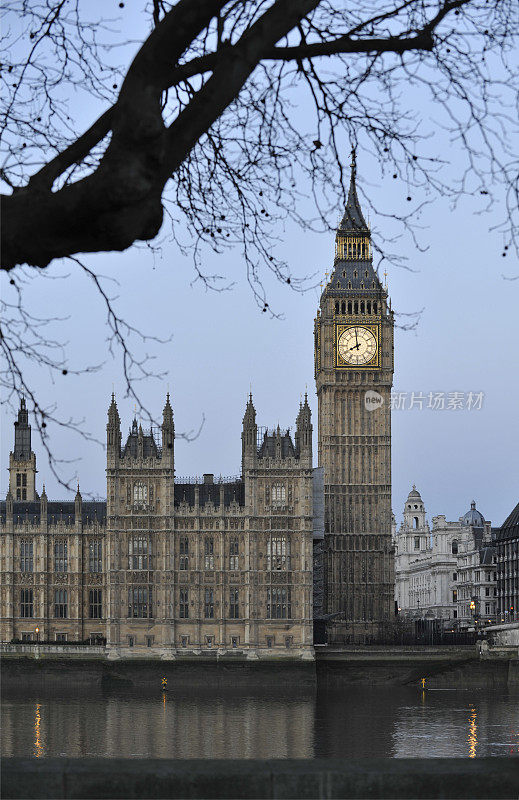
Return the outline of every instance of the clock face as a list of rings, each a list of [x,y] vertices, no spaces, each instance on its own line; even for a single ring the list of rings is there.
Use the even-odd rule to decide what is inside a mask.
[[[375,336],[372,331],[362,326],[352,326],[343,331],[339,338],[337,343],[338,353],[344,362],[353,366],[365,365],[371,361],[375,356],[377,352],[377,341]]]

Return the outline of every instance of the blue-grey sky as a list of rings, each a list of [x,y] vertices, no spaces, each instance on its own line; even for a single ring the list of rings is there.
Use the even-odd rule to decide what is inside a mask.
[[[390,247],[407,255],[411,271],[388,267],[388,282],[394,310],[409,313],[424,309],[416,331],[396,330],[394,389],[405,394],[407,407],[411,393],[462,392],[484,393],[482,408],[451,410],[394,409],[392,417],[393,471],[393,507],[398,519],[412,483],[421,491],[429,517],[441,513],[456,520],[475,499],[484,516],[498,526],[518,501],[519,381],[516,323],[519,283],[502,278],[519,274],[517,263],[500,257],[502,239],[488,229],[502,220],[502,208],[481,216],[479,198],[465,199],[454,209],[440,197],[420,214],[421,240],[430,247],[421,253],[407,237]],[[164,223],[160,254],[139,246],[121,254],[103,254],[85,257],[85,263],[104,275],[117,278],[119,286],[106,286],[117,297],[116,308],[128,321],[146,333],[172,340],[168,344],[147,346],[155,357],[151,369],[166,373],[163,380],[149,380],[140,386],[141,397],[158,418],[169,386],[177,432],[197,429],[203,416],[206,421],[196,441],[176,441],[176,474],[182,476],[212,472],[226,476],[240,473],[241,424],[247,394],[252,387],[259,425],[293,426],[302,394],[307,390],[314,418],[314,457],[317,464],[317,404],[313,374],[313,321],[318,303],[318,288],[299,293],[265,275],[270,305],[284,317],[275,320],[258,310],[246,281],[243,261],[238,250],[218,256],[207,252],[204,262],[207,273],[223,274],[235,284],[231,291],[209,292],[195,277],[190,259],[182,256],[168,237],[168,223]],[[71,267],[56,263],[48,271],[51,277],[69,275],[61,280],[34,279],[25,296],[34,313],[70,315],[68,320],[54,325],[51,332],[69,343],[66,349],[70,367],[105,362],[98,374],[52,378],[43,370],[31,372],[43,404],[57,400],[62,417],[85,418],[88,431],[104,440],[106,413],[113,385],[116,391],[124,438],[133,416],[133,403],[124,399],[120,362],[108,354],[103,303],[86,277]],[[332,233],[310,233],[292,225],[278,231],[277,253],[285,257],[295,275],[316,274],[315,284],[333,264],[334,240]],[[52,447],[57,457],[79,460],[63,470],[66,477],[77,471],[82,490],[105,497],[105,450],[66,429],[53,432]],[[389,176],[382,180],[378,166],[370,156],[359,154],[359,186],[380,209],[401,209],[406,189]],[[3,407],[0,494],[5,495],[8,483],[7,462],[13,441],[12,413]],[[66,493],[52,477],[39,442],[32,437],[38,460],[38,491],[45,480],[49,498],[65,498]],[[416,101],[424,119],[434,114],[425,95]],[[371,217],[372,227],[390,235],[389,222]],[[455,169],[462,161],[454,144],[447,154]],[[431,152],[442,144],[434,140],[427,145]],[[89,108],[80,110],[86,120],[90,119]]]

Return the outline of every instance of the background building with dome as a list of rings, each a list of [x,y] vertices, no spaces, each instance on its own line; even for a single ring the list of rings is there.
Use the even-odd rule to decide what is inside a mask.
[[[495,537],[490,522],[486,521],[473,500],[468,511],[456,521],[447,521],[445,515],[438,515],[432,518],[432,528],[427,522],[425,505],[419,492],[414,485],[404,505],[403,520],[399,529],[394,524],[395,562],[395,598],[400,616],[406,619],[442,620],[442,627],[466,628],[474,624],[475,620],[494,621],[497,613],[497,571]]]

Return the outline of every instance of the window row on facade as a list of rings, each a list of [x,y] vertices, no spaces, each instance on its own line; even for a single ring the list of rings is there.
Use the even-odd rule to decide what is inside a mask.
[[[53,608],[54,618],[59,619],[67,619],[69,616],[69,593],[67,589],[60,588],[54,591],[54,599]],[[20,589],[20,618],[34,618],[34,590],[29,588]],[[103,604],[102,599],[102,589],[91,589],[89,593],[88,614],[90,619],[99,619],[103,618],[102,608]]]
[[[287,536],[272,536],[267,540],[266,551],[266,569],[270,571],[291,570],[291,542]],[[128,540],[128,570],[139,571],[152,569],[152,542],[150,536],[131,536]],[[69,551],[67,539],[60,539],[54,542],[53,561],[54,572],[62,574],[69,572]],[[19,546],[19,563],[21,572],[25,573],[34,572],[34,545],[32,539],[21,539]],[[91,573],[103,572],[102,540],[91,540],[89,544],[88,568]],[[203,538],[203,569],[214,570],[218,562],[215,552],[215,541],[211,535]],[[227,565],[229,570],[236,571],[240,569],[240,547],[238,537],[230,537],[227,543]],[[184,571],[195,565],[189,562],[193,555],[189,537],[182,535],[179,539],[179,569]]]
[[[291,619],[292,612],[291,587],[271,587],[266,590],[267,611],[266,615],[268,619]],[[140,619],[153,618],[153,591],[151,587],[128,587],[128,618]],[[60,588],[54,591],[53,613],[56,619],[69,619],[69,590]],[[88,615],[90,619],[103,619],[103,589],[98,589],[89,589]],[[20,589],[20,618],[35,618],[34,590],[29,588]],[[230,619],[242,619],[239,587],[229,587],[227,596],[228,600],[226,617]],[[205,619],[215,619],[215,609],[218,604],[215,600],[215,589],[206,587],[203,594],[203,615]],[[180,588],[179,593],[179,619],[190,619],[190,606],[195,603],[190,599],[190,588]]]

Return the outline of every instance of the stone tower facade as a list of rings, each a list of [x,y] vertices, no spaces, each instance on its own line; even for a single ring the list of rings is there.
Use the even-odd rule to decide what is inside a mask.
[[[356,190],[356,166],[353,154],[351,179],[346,209],[337,231],[333,272],[322,293],[315,323],[315,375],[318,400],[318,464],[324,468],[325,494],[325,613],[329,615],[328,634],[330,643],[368,642],[384,636],[394,614],[394,561],[391,537],[391,433],[390,396],[393,377],[393,314],[388,303],[388,295],[373,267],[370,230],[363,217]]]
[[[37,499],[35,486],[36,472],[36,457],[31,448],[31,428],[29,424],[25,399],[22,397],[17,419],[14,424],[15,435],[14,450],[10,453],[9,466],[9,490],[14,500],[31,502]]]

